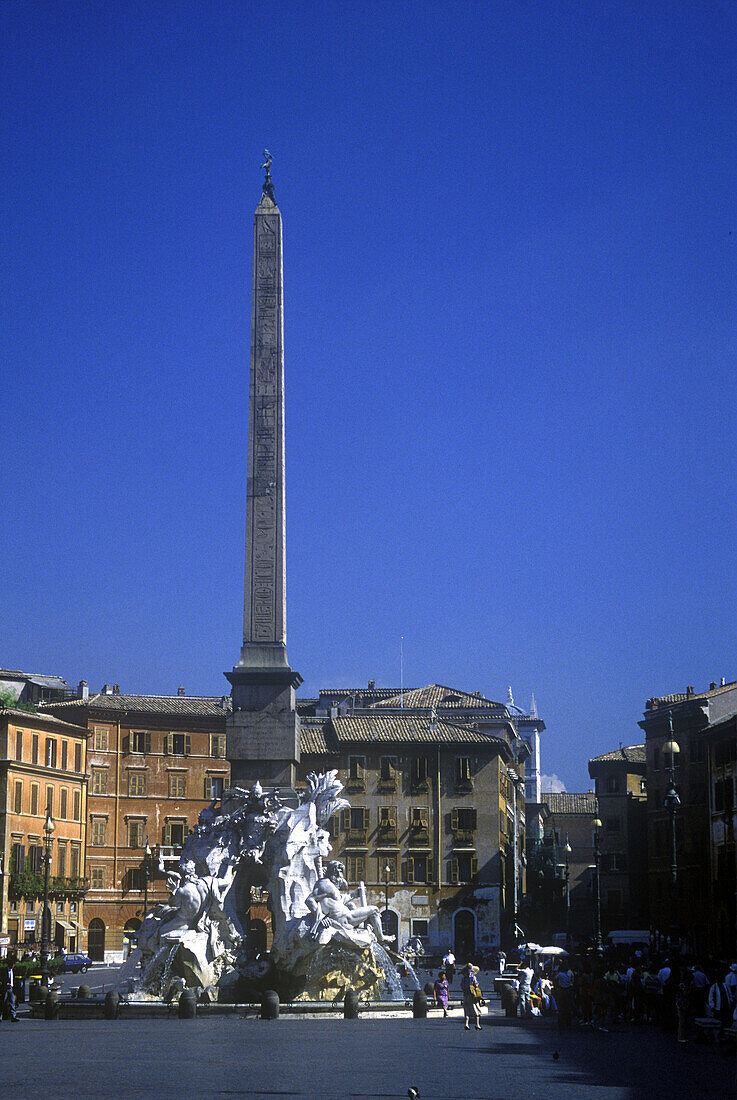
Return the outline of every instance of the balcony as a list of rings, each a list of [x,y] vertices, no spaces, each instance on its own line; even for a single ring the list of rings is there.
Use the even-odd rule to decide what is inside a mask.
[[[425,825],[421,825],[412,823],[409,832],[409,838],[408,842],[410,846],[417,847],[428,847],[430,843],[429,827]]]
[[[475,838],[475,829],[469,828],[458,828],[453,831],[453,844],[457,846],[474,844]]]
[[[32,901],[42,898],[44,893],[44,876],[43,872],[24,871],[13,871],[10,876],[9,889],[10,896],[14,898],[23,898]],[[49,897],[56,899],[68,898],[78,900],[85,896],[89,888],[89,879],[81,877],[50,876],[48,886]]]
[[[346,790],[351,793],[360,793],[365,792],[366,788],[365,778],[363,777],[355,776],[348,779],[346,783]]]
[[[378,845],[388,845],[386,844],[396,845],[397,841],[397,829],[395,821],[390,823],[380,823],[378,828],[376,841]]]
[[[456,793],[463,794],[473,793],[474,787],[473,780],[469,777],[465,778],[456,778],[455,789]]]
[[[377,788],[380,793],[395,793],[397,790],[397,779],[395,774],[390,777],[383,777],[378,780]]]
[[[367,846],[368,840],[368,830],[366,829],[350,828],[346,834],[346,844],[353,846]]]

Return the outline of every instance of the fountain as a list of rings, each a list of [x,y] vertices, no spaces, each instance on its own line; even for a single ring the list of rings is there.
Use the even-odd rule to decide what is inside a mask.
[[[382,929],[377,906],[367,904],[364,883],[349,891],[342,863],[327,858],[331,850],[327,825],[332,815],[349,806],[335,770],[318,775],[312,772],[296,806],[286,806],[276,791],[266,791],[257,783],[248,790],[233,786],[200,813],[198,824],[184,843],[178,870],[169,874],[170,904],[157,906],[145,919],[137,935],[138,946],[122,970],[119,987],[133,999],[171,1000],[186,988],[196,990],[201,1000],[237,1003],[258,1000],[266,989],[276,990],[282,1000],[337,1001],[350,989],[371,1000],[405,1000],[396,964],[400,963],[412,977],[414,987],[420,987],[408,963],[392,951]],[[268,891],[273,934],[271,951],[258,955],[248,940],[248,914],[252,889]]]

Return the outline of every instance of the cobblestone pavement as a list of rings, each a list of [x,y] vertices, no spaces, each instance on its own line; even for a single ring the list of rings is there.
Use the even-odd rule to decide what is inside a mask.
[[[409,1086],[418,1089],[421,1100],[437,1098],[540,1100],[621,1100],[625,1098],[736,1097],[734,1058],[718,1049],[696,1044],[679,1046],[673,1037],[651,1028],[596,1033],[574,1030],[561,1034],[546,1020],[516,1021],[503,1018],[496,1000],[480,1031],[465,1032],[458,1011],[446,1020],[433,1011],[427,1020],[414,1020],[408,1015],[346,1021],[339,1017],[309,1019],[285,1015],[276,1021],[230,1016],[218,1018],[67,1021],[26,1020],[0,1024],[0,1094],[18,1100],[34,1097],[278,1097],[363,1098],[406,1097]]]

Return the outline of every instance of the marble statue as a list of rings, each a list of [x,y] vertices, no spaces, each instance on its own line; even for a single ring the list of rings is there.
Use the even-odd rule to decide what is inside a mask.
[[[198,989],[210,999],[238,999],[256,994],[260,988],[277,988],[284,996],[335,998],[349,987],[375,994],[381,981],[392,982],[387,970],[393,970],[376,906],[366,904],[365,886],[349,889],[343,864],[327,858],[331,849],[328,828],[330,817],[348,806],[335,770],[322,774],[310,774],[296,806],[286,806],[276,792],[264,791],[258,782],[249,789],[232,787],[200,813],[197,825],[184,843],[178,871],[169,874],[170,901],[153,909],[138,932],[142,986],[149,994],[166,998],[183,985]],[[249,907],[253,889],[268,891],[274,941],[267,956],[257,955],[248,941]]]

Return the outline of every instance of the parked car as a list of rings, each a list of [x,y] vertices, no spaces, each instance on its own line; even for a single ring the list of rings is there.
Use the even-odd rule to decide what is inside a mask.
[[[63,970],[70,973],[86,972],[92,964],[92,960],[86,954],[80,953],[74,953],[65,955]]]

